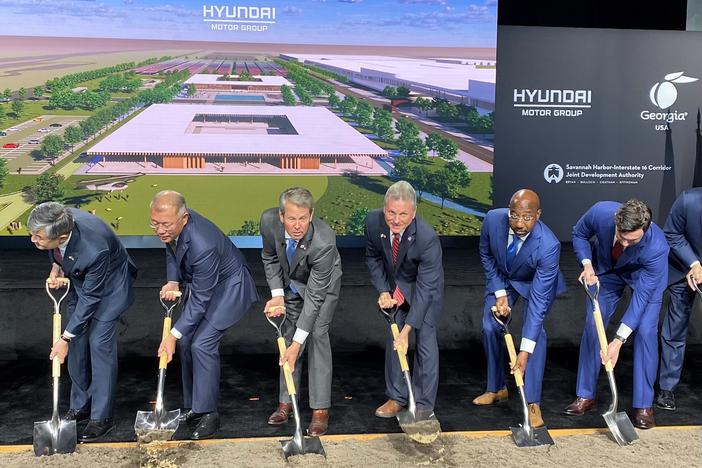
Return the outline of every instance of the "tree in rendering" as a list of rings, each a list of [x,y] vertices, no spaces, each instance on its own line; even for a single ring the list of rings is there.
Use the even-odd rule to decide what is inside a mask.
[[[80,142],[83,138],[83,134],[80,128],[73,125],[66,128],[64,132],[64,139],[67,144],[71,145],[71,151],[73,151],[75,144]]]
[[[20,100],[24,100],[25,99],[27,95],[27,91],[26,88],[22,87],[18,90],[18,96]]]
[[[37,178],[33,190],[33,194],[38,204],[47,201],[55,201],[59,200],[63,197],[64,193],[63,183],[64,179],[62,175],[54,173],[44,173]]]
[[[366,206],[355,210],[351,215],[347,224],[346,235],[355,235],[359,236],[364,235],[365,224],[365,220],[369,210]]]
[[[24,106],[25,108],[24,102],[20,100],[16,100],[12,102],[11,107],[13,114],[14,112],[15,119],[19,119],[24,111]]]
[[[461,161],[455,160],[447,163],[445,167],[439,171],[432,173],[429,177],[428,185],[431,192],[435,195],[441,197],[441,208],[444,208],[445,199],[455,198],[460,194],[460,190],[469,186],[470,182],[470,173]]]
[[[50,158],[55,158],[59,156],[63,150],[64,146],[64,141],[60,136],[56,135],[47,135],[43,140],[41,146],[41,151],[45,157]]]
[[[38,99],[42,97],[44,93],[44,88],[41,86],[37,86],[33,88],[33,97],[36,99]]]
[[[457,143],[450,139],[446,138],[442,138],[439,143],[437,149],[439,157],[445,160],[453,160],[457,158],[459,148]]]
[[[5,181],[6,181],[9,174],[9,169],[8,169],[6,160],[0,158],[0,188],[4,187]]]
[[[440,141],[441,143],[442,138],[439,134],[435,133],[431,133],[426,136],[425,141],[427,148],[435,154],[439,147]]]

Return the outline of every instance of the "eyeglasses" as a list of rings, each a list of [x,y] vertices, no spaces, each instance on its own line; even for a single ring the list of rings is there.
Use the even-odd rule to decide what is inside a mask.
[[[175,220],[177,221],[171,222],[158,222],[150,221],[149,225],[153,230],[157,230],[161,228],[166,231],[170,231],[180,220],[181,219],[189,213],[186,213],[188,212],[184,213]]]
[[[517,221],[521,220],[526,223],[528,223],[534,220],[536,216],[530,215],[525,215],[521,216],[510,212],[509,215],[509,220],[515,222],[519,222]]]

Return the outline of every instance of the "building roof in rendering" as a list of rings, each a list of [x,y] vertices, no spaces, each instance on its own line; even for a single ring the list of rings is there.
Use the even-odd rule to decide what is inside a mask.
[[[255,81],[240,81],[235,79],[225,80],[220,80],[218,79],[224,75],[212,74],[195,74],[183,83],[186,84],[197,84],[234,84],[242,86],[247,85],[274,85],[278,86],[285,85],[292,87],[293,85],[288,80],[281,76],[254,75]],[[230,78],[235,78],[239,75],[230,75]]]
[[[294,106],[262,106],[190,104],[153,104],[89,150],[88,154],[111,155],[234,155],[238,154],[261,155],[360,155],[383,156],[387,153],[330,111],[324,107]],[[267,116],[289,121],[296,134],[271,134],[261,133],[260,125],[256,124],[256,131],[242,133],[223,131],[198,133],[191,131],[196,117],[204,115],[211,119],[228,118],[239,121],[246,116]]]

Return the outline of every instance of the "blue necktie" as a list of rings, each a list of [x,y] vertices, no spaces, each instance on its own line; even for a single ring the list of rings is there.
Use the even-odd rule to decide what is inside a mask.
[[[297,242],[292,238],[288,238],[287,240],[286,255],[291,272],[292,270],[292,263],[293,259],[297,246]],[[290,288],[293,293],[297,294],[298,292],[294,286],[291,281],[289,285]]]
[[[519,247],[522,241],[518,236],[514,235],[512,237],[512,241],[509,245],[506,252],[506,263],[507,269],[511,271],[512,266],[514,259],[515,259],[519,249]]]

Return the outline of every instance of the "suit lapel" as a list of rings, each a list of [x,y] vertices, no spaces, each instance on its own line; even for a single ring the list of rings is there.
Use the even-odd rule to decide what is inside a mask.
[[[600,261],[606,259],[607,264],[610,265],[610,269],[615,266],[612,261],[612,249],[614,244],[615,236],[615,227],[614,220],[613,220],[607,224],[604,230],[604,245],[600,245],[600,254],[601,252]],[[621,256],[620,258],[618,263],[622,261]]]
[[[293,256],[292,264],[290,270],[290,274],[292,274],[302,259],[308,254],[309,246],[312,240],[314,232],[314,226],[313,222],[311,222],[308,230],[304,237],[298,242],[297,247]]]
[[[276,253],[280,264],[285,274],[285,275],[289,277],[290,269],[287,259],[286,252],[286,246],[287,248],[284,225],[278,220],[276,220],[274,228],[274,234]]]
[[[176,260],[176,265],[180,265],[187,250],[189,246],[190,237],[189,233],[192,222],[192,218],[185,226],[178,237],[175,254]]]
[[[77,257],[77,248],[81,238],[79,228],[77,224],[75,224],[71,234],[71,238],[70,239],[63,255],[62,270],[67,277],[73,270]]]
[[[411,244],[413,244],[416,238],[416,217],[410,224],[405,231],[402,236],[400,244],[398,253],[397,260],[394,266],[394,271],[397,271],[398,266],[402,263]]]
[[[517,253],[512,265],[512,272],[517,271],[520,266],[529,258],[533,250],[539,245],[542,229],[541,229],[540,220],[526,239]]]
[[[383,212],[381,211],[379,212],[380,222],[380,231],[379,235],[381,243],[387,264],[393,267],[392,259],[391,238],[389,237],[390,229],[385,222]]]
[[[510,226],[509,228],[508,215],[506,210],[504,216],[505,217],[501,220],[501,224],[497,234],[497,260],[498,264],[502,267],[503,271],[507,271],[506,262],[506,251],[508,244]]]

